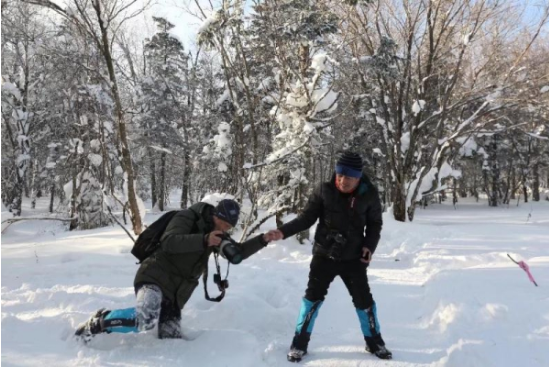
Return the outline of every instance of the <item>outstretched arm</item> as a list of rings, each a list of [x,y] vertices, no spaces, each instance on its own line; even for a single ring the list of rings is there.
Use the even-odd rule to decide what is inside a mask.
[[[262,234],[239,244],[241,248],[243,259],[246,259],[262,249],[270,242],[269,238],[271,238],[266,234]]]
[[[321,214],[323,209],[323,203],[321,190],[323,185],[319,185],[309,198],[308,202],[303,212],[298,217],[282,226],[277,230],[282,237],[283,238],[287,238],[292,236],[311,227],[317,220]],[[275,238],[276,240],[281,238]]]

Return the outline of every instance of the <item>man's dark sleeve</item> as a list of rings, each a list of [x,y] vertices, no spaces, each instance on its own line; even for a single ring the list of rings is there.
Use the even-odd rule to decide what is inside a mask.
[[[167,253],[175,253],[177,254],[204,251],[205,246],[204,239],[204,233],[191,234],[193,228],[197,219],[195,214],[190,210],[182,210],[173,217],[161,238],[161,249]]]
[[[316,222],[323,210],[323,203],[321,189],[322,191],[322,184],[318,186],[310,197],[304,210],[298,217],[278,228],[283,234],[285,239],[292,236],[311,227]]]
[[[371,251],[372,255],[375,251],[379,241],[383,222],[382,221],[382,209],[380,200],[378,192],[376,190],[375,195],[373,200],[367,211],[366,229],[365,242],[364,246],[368,248]]]
[[[262,249],[269,243],[263,240],[263,234],[261,234],[240,244],[242,252],[243,259],[246,259]]]

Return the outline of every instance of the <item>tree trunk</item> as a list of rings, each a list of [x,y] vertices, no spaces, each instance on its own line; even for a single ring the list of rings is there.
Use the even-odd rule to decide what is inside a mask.
[[[14,217],[20,216],[22,211],[22,198],[23,194],[22,185],[18,184],[14,187],[13,192],[14,192],[13,199],[9,208],[12,213]]]
[[[539,167],[539,163],[536,163],[533,168],[533,178],[532,189],[533,195],[532,200],[538,202],[540,201],[540,180]]]
[[[304,193],[305,187],[305,185],[301,183],[298,187],[297,192],[297,202],[296,207],[297,211],[299,214],[303,211],[305,204],[305,200],[304,200],[306,196]],[[306,228],[306,230],[300,232],[296,235],[296,239],[298,240],[300,244],[304,244],[304,241],[309,238],[310,234],[310,230]]]
[[[128,197],[129,207],[131,214],[131,219],[134,233],[138,235],[143,231],[143,225],[136,195],[134,179],[134,174],[127,135],[125,118],[121,98],[119,94],[114,66],[114,62],[112,58],[107,26],[103,21],[104,18],[100,6],[101,3],[98,1],[93,3],[96,13],[102,38],[101,50],[105,60],[109,74],[111,91],[115,104],[115,110],[122,153],[122,158],[121,162],[124,170],[127,174]]]
[[[70,204],[70,217],[76,219],[71,220],[69,228],[69,230],[73,230],[77,228],[78,226],[78,219],[76,213],[76,205],[77,185],[77,167],[73,168],[72,181],[72,192]],[[75,152],[76,150],[78,148],[75,148]]]
[[[492,145],[490,150],[491,170],[491,174],[492,186],[491,193],[489,198],[490,206],[497,207],[498,205],[498,191],[499,173],[499,169],[497,163],[497,136],[493,134],[492,139]]]
[[[462,198],[466,198],[467,196],[467,181],[463,176],[459,181],[458,179],[459,185],[459,196]]]
[[[162,152],[161,157],[161,165],[160,186],[158,202],[158,206],[160,211],[164,211],[165,209],[166,197],[166,186],[165,182],[166,170],[166,161],[167,157],[165,152]]]
[[[453,182],[453,187],[452,194],[454,209],[458,202],[457,185],[457,180],[456,178],[452,178]]]
[[[180,203],[180,207],[183,209],[187,207],[188,200],[189,196],[190,182],[191,167],[190,162],[190,157],[188,153],[189,152],[186,152],[184,158],[185,159],[183,171],[183,181],[181,197]]]
[[[477,176],[476,172],[473,172],[473,185],[471,189],[471,194],[475,197],[476,201],[477,203],[479,199],[478,188],[478,183]]]
[[[30,158],[23,159],[14,165],[17,173],[17,184],[14,190],[13,200],[10,208],[14,216],[20,216],[22,211],[22,201],[24,190],[27,190],[26,179],[28,168],[28,162]],[[31,153],[29,139],[20,139],[19,143],[20,155],[30,157]],[[18,128],[18,132],[20,136],[27,136],[29,128],[25,118],[25,122],[17,120]],[[22,111],[26,111],[25,107]]]
[[[54,200],[55,194],[55,184],[52,184],[51,189],[51,194],[50,198],[49,211],[51,213],[53,213]]]
[[[148,149],[149,153],[150,168],[151,182],[151,194],[152,208],[154,208],[157,202],[156,172],[155,161],[151,148]]]
[[[24,188],[24,194],[26,198],[30,198],[31,192],[32,184],[34,173],[34,160],[30,159],[29,160],[29,169],[27,169],[25,173]],[[30,178],[27,176],[31,176]]]
[[[406,197],[404,191],[403,185],[396,183],[395,187],[393,190],[393,213],[395,220],[402,222],[406,222]],[[413,216],[413,212],[411,215]]]
[[[37,179],[38,173],[38,162],[35,158],[32,162],[31,172],[32,172],[30,183],[30,188],[31,190],[30,195],[32,199],[31,204],[31,208],[34,209],[36,208],[37,194],[39,190],[38,188],[39,184]]]
[[[411,223],[413,221],[415,213],[415,205],[411,205],[411,206],[407,208],[407,211],[408,219]]]

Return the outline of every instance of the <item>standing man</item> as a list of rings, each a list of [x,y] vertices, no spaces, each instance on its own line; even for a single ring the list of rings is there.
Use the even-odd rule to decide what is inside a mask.
[[[268,233],[274,241],[290,237],[311,227],[318,219],[313,248],[313,256],[310,266],[308,285],[303,299],[291,348],[287,356],[289,361],[299,362],[307,352],[307,348],[317,315],[327,293],[330,284],[336,276],[340,276],[351,295],[366,343],[366,350],[382,359],[392,359],[392,354],[386,347],[380,333],[380,327],[376,311],[376,305],[371,294],[367,278],[366,270],[378,243],[382,226],[382,209],[377,189],[362,172],[363,164],[361,157],[356,153],[345,151],[339,158],[331,181],[323,183],[314,191],[301,215],[279,228]]]
[[[125,309],[111,310],[100,309],[87,321],[79,326],[75,334],[78,339],[87,342],[97,334],[115,332],[122,333],[146,331],[158,326],[158,338],[182,338],[181,325],[181,310],[190,298],[207,266],[209,257],[220,244],[222,235],[237,224],[240,210],[239,206],[234,200],[224,199],[216,207],[202,202],[180,211],[171,219],[160,240],[160,248],[141,263],[134,280],[137,301],[135,307]],[[241,244],[237,244],[240,248],[242,259],[247,258],[263,248],[271,241],[272,234],[257,236]]]

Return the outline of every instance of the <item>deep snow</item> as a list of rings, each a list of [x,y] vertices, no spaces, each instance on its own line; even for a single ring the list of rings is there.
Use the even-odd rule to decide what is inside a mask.
[[[371,285],[378,307],[383,336],[394,355],[394,361],[380,361],[365,352],[359,324],[349,296],[341,280],[336,279],[319,314],[307,358],[300,364],[308,366],[549,366],[549,202],[494,208],[467,200],[458,204],[457,211],[450,205],[433,205],[417,212],[415,223],[396,223],[386,216],[382,239],[368,272]],[[219,304],[204,301],[202,286],[197,289],[183,312],[182,324],[187,340],[157,340],[153,334],[100,335],[86,348],[70,339],[75,327],[99,307],[124,308],[135,304],[132,283],[137,266],[130,252],[131,242],[118,226],[89,231],[67,232],[60,222],[29,221],[12,224],[2,236],[2,366],[269,366],[290,365],[285,359],[307,278],[311,246],[298,244],[294,239],[278,242],[230,270],[230,285],[225,300]],[[526,274],[507,258],[506,253],[529,264],[539,287],[529,282]],[[273,229],[275,221],[268,221],[261,230]],[[145,221],[149,223],[160,215],[148,213]],[[37,213],[44,212],[47,203],[40,201]],[[10,218],[10,213],[2,213],[2,219]],[[38,215],[27,208],[26,215]],[[210,281],[210,294],[216,288]]]

